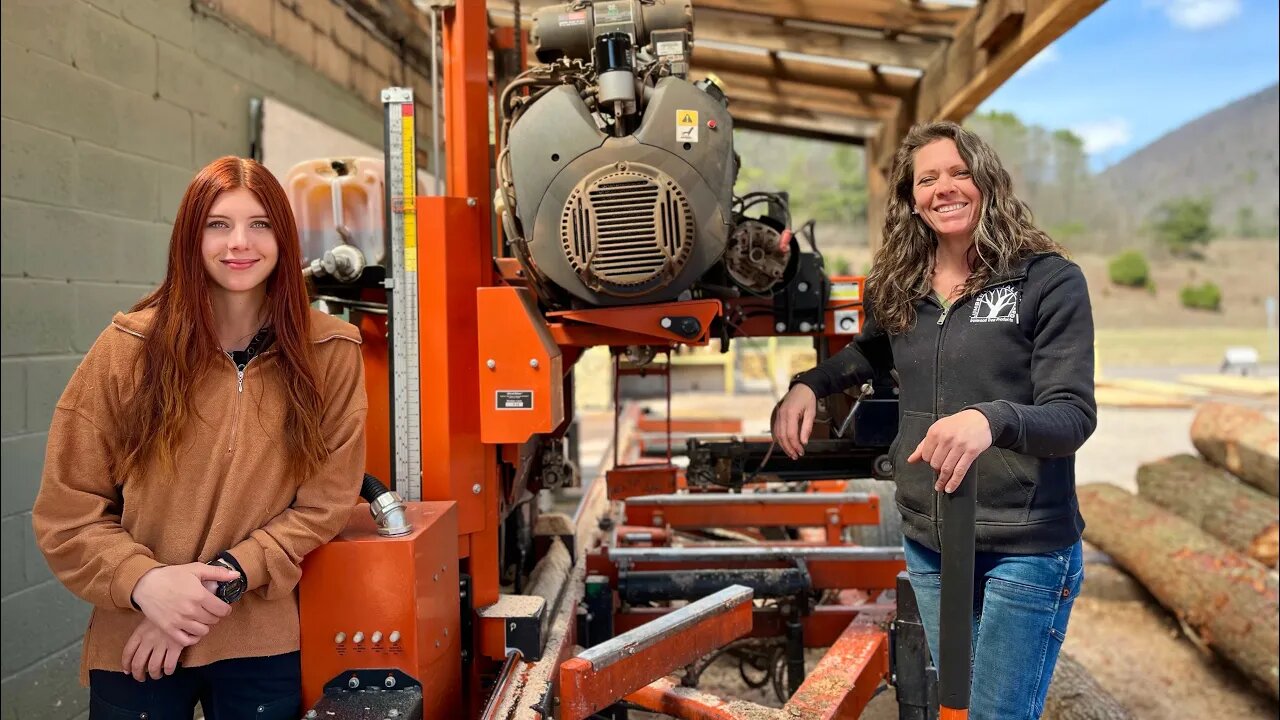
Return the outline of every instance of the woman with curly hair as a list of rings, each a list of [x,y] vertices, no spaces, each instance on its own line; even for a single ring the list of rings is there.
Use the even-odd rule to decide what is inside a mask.
[[[1029,208],[1014,195],[1010,177],[993,150],[974,134],[951,122],[913,127],[896,154],[883,238],[866,283],[866,322],[856,341],[798,378],[776,411],[773,433],[781,449],[793,458],[802,455],[813,425],[818,399],[892,373],[899,385],[899,431],[890,451],[895,470],[897,507],[903,518],[905,558],[933,657],[938,658],[941,546],[940,498],[972,481],[976,498],[971,717],[984,720],[1016,720],[1039,717],[1083,574],[1080,538],[1084,526],[1075,494],[1074,455],[1095,428],[1093,321],[1084,275],[1053,240],[1033,225]]]
[[[359,333],[352,325],[309,308],[296,226],[283,189],[266,168],[251,160],[225,156],[199,171],[184,193],[171,235],[166,276],[159,288],[126,313],[118,313],[86,354],[56,406],[33,521],[37,541],[56,577],[94,608],[83,646],[82,679],[90,686],[90,718],[191,718],[198,700],[209,720],[298,718],[300,711],[299,619],[296,592],[303,556],[339,533],[354,506],[363,475],[366,403]]]

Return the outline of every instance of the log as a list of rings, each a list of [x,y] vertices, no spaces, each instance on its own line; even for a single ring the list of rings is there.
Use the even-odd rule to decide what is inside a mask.
[[[1140,496],[1179,515],[1235,549],[1271,568],[1277,566],[1277,548],[1280,543],[1280,508],[1274,498],[1240,481],[1229,473],[1191,455],[1183,454],[1140,466],[1137,475],[1138,492]]]
[[[1085,668],[1067,653],[1061,652],[1057,664],[1046,699],[1042,716],[1043,720],[1133,720],[1131,713],[1103,688]]]
[[[1086,521],[1085,539],[1098,546],[1136,578],[1206,646],[1240,670],[1273,699],[1280,699],[1280,588],[1271,572],[1182,518],[1113,485],[1093,484],[1078,488],[1081,511]]]
[[[1197,450],[1210,462],[1229,471],[1241,479],[1273,496],[1280,496],[1280,431],[1276,422],[1255,409],[1220,403],[1205,403],[1196,413],[1191,429],[1191,439]]]

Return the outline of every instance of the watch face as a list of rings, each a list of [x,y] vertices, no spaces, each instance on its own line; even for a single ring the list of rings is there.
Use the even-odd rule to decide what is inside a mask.
[[[246,584],[243,578],[238,578],[235,580],[219,583],[216,595],[227,604],[232,604],[242,596]]]

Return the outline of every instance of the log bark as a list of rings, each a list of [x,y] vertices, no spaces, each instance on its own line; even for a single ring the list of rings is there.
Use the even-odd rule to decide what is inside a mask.
[[[1239,481],[1236,477],[1194,456],[1185,454],[1142,465],[1137,472],[1138,491],[1140,496],[1179,515],[1235,549],[1272,568],[1277,566],[1277,546],[1280,542],[1280,509],[1275,498]]]
[[[1078,489],[1081,511],[1086,521],[1085,536],[1134,576],[1204,644],[1245,674],[1270,697],[1280,700],[1280,588],[1271,572],[1180,517],[1115,486],[1094,483]]]
[[[1277,424],[1259,411],[1244,407],[1219,403],[1205,403],[1197,412],[1191,428],[1191,439],[1197,450],[1212,463],[1229,471],[1241,479],[1273,496],[1280,496],[1280,431]]]
[[[1132,714],[1100,685],[1086,669],[1067,653],[1061,652],[1045,702],[1042,720],[1132,720]]]

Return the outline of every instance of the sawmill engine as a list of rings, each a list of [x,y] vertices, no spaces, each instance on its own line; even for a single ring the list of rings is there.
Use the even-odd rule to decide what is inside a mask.
[[[540,65],[522,74],[507,87],[501,97],[503,148],[498,164],[499,187],[494,201],[512,250],[543,300],[556,305],[610,306],[669,301],[696,290],[696,283],[724,258],[733,232],[732,191],[738,170],[726,97],[713,81],[687,81],[692,35],[692,10],[688,0],[581,0],[537,11],[531,36]]]

